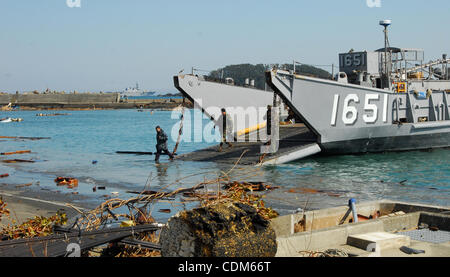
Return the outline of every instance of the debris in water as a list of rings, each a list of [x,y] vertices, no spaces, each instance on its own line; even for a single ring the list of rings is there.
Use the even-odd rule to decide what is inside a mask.
[[[324,190],[320,190],[308,188],[292,188],[294,189],[290,189],[286,192],[292,193],[296,193],[313,194],[318,194],[323,193],[331,197],[340,197],[347,191],[342,191]]]
[[[31,150],[20,150],[22,151],[6,152],[0,153],[0,155],[11,155],[20,154],[24,154],[31,153]]]
[[[33,160],[26,160],[18,159],[14,159],[12,160],[4,160],[1,162],[6,163],[35,163],[35,161]]]
[[[24,184],[14,186],[17,188],[27,187],[32,185],[32,183],[27,183],[29,184]]]
[[[78,180],[74,178],[68,177],[58,177],[54,180],[57,184],[57,186],[67,186],[67,188],[72,189],[75,187],[78,187]]]
[[[9,174],[2,174],[1,176],[0,174],[0,178],[4,178],[9,177]]]
[[[0,136],[0,138],[13,139],[31,140],[37,140],[52,139],[49,137],[20,137],[4,136]]]

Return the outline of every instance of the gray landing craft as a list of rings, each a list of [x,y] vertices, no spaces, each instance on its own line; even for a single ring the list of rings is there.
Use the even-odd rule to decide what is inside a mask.
[[[192,74],[180,75],[174,77],[174,83],[176,88],[186,97],[194,103],[194,107],[201,110],[209,118],[218,124],[217,120],[220,115],[220,109],[224,107],[233,120],[233,133],[235,134],[246,129],[256,129],[266,122],[265,117],[268,105],[275,105],[279,107],[281,116],[287,116],[287,112],[279,98],[274,95],[273,91],[260,90],[251,85],[251,80],[244,86],[235,85],[233,79],[227,77],[224,81],[212,79],[205,76],[200,76]]]
[[[305,137],[294,134],[283,138],[283,133],[290,133],[284,126],[280,126],[280,148],[276,154],[267,155],[268,160],[261,164],[278,164],[288,162],[321,152],[325,154],[344,154],[441,148],[450,146],[450,126],[449,99],[450,85],[448,64],[450,61],[445,54],[440,59],[424,64],[424,51],[420,49],[410,49],[389,47],[388,28],[390,21],[386,20],[379,23],[385,27],[385,47],[376,51],[350,52],[339,55],[340,71],[334,80],[327,80],[299,75],[291,71],[275,69],[266,72],[266,82],[276,94],[249,88],[243,88],[205,81],[202,77],[191,75],[175,76],[175,85],[187,98],[200,100],[198,104],[203,109],[213,106],[256,106],[264,107],[268,104],[283,102],[302,120],[309,130],[309,135],[300,130],[296,133],[304,133]],[[211,152],[206,149],[195,154],[197,155],[212,156]],[[215,157],[219,160],[226,158],[222,155]],[[196,155],[190,155],[187,159],[194,159]],[[278,95],[283,101],[276,100]],[[256,152],[253,161],[258,157]],[[237,157],[241,154],[236,150]]]
[[[316,136],[322,152],[336,154],[396,151],[450,147],[450,128],[449,99],[450,86],[447,55],[443,55],[442,59],[423,64],[424,50],[393,48],[388,45],[387,31],[390,21],[386,20],[379,23],[385,27],[385,47],[373,52],[352,52],[340,54],[340,70],[336,81],[301,76],[290,72],[274,69],[266,73],[266,81],[272,88],[303,121]]]

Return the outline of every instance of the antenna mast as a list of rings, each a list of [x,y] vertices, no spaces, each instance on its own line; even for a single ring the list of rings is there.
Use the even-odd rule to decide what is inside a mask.
[[[390,65],[388,68],[388,59],[387,61],[388,55],[387,57],[389,44],[388,35],[388,28],[392,23],[392,21],[390,20],[383,20],[379,22],[380,25],[384,27],[385,42],[384,64],[384,72],[385,76],[384,79],[387,83],[387,86],[386,85],[386,83],[383,87],[388,87],[390,88],[391,87],[390,80],[390,72],[388,72]],[[392,61],[389,61],[389,66],[391,62]]]

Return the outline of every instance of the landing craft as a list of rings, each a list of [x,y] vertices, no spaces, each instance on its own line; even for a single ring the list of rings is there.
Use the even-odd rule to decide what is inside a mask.
[[[226,106],[235,107],[240,105],[265,107],[268,103],[284,103],[307,127],[312,134],[312,139],[307,138],[307,144],[289,137],[285,140],[294,144],[284,149],[280,148],[276,154],[269,155],[270,161],[259,162],[263,164],[277,164],[289,162],[322,152],[326,154],[342,154],[376,152],[413,150],[450,147],[450,85],[448,65],[450,61],[445,54],[441,58],[424,64],[424,53],[423,49],[397,48],[389,46],[388,31],[391,21],[386,20],[379,22],[385,29],[385,47],[374,51],[351,52],[339,54],[340,71],[333,80],[328,80],[296,74],[295,71],[287,71],[274,68],[266,73],[266,82],[274,93],[211,82],[194,75],[180,75],[175,77],[175,85],[187,98],[194,99],[207,115],[209,106]],[[283,101],[274,101],[278,96]]]
[[[449,100],[450,84],[448,66],[449,60],[445,54],[440,59],[424,64],[424,51],[420,49],[394,48],[389,46],[387,29],[391,22],[382,20],[379,24],[385,27],[385,47],[372,52],[352,52],[339,54],[340,70],[336,79],[332,81],[298,75],[291,72],[276,69],[266,72],[266,82],[304,122],[315,134],[322,152],[336,154],[396,151],[450,147],[450,127]]]
[[[209,118],[219,124],[217,121],[220,115],[220,109],[224,107],[233,120],[233,133],[237,135],[244,132],[242,130],[255,131],[261,128],[265,127],[266,122],[265,118],[267,110],[267,106],[270,105],[279,107],[281,117],[287,117],[287,111],[284,105],[276,95],[274,95],[273,91],[269,91],[258,89],[254,86],[254,82],[249,81],[247,85],[241,86],[235,84],[233,79],[229,78],[222,80],[217,80],[204,76],[200,76],[192,74],[181,74],[174,77],[174,82],[175,86],[183,95],[194,103],[194,107],[200,109]]]

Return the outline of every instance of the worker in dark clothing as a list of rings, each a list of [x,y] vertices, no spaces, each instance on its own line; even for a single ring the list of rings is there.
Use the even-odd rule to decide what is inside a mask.
[[[219,148],[219,153],[220,151],[221,153],[223,144],[226,143],[230,148],[233,147],[231,143],[227,140],[231,139],[233,127],[232,129],[232,123],[231,119],[224,108],[222,108],[221,111],[221,115],[218,120],[219,126],[220,131],[222,135],[222,139]]]
[[[272,106],[270,105],[268,105],[266,115],[264,119],[266,119],[266,128],[268,137],[270,138],[271,134],[271,120]],[[269,145],[271,144],[271,140],[269,139],[265,144],[265,145]]]
[[[162,153],[163,153],[167,154],[170,158],[170,160],[173,160],[174,156],[168,150],[167,145],[168,137],[164,131],[159,127],[161,126],[157,126],[156,129],[157,133],[156,138],[157,143],[156,145],[156,149],[157,151],[155,155],[155,162],[158,163],[159,163],[159,158]]]

